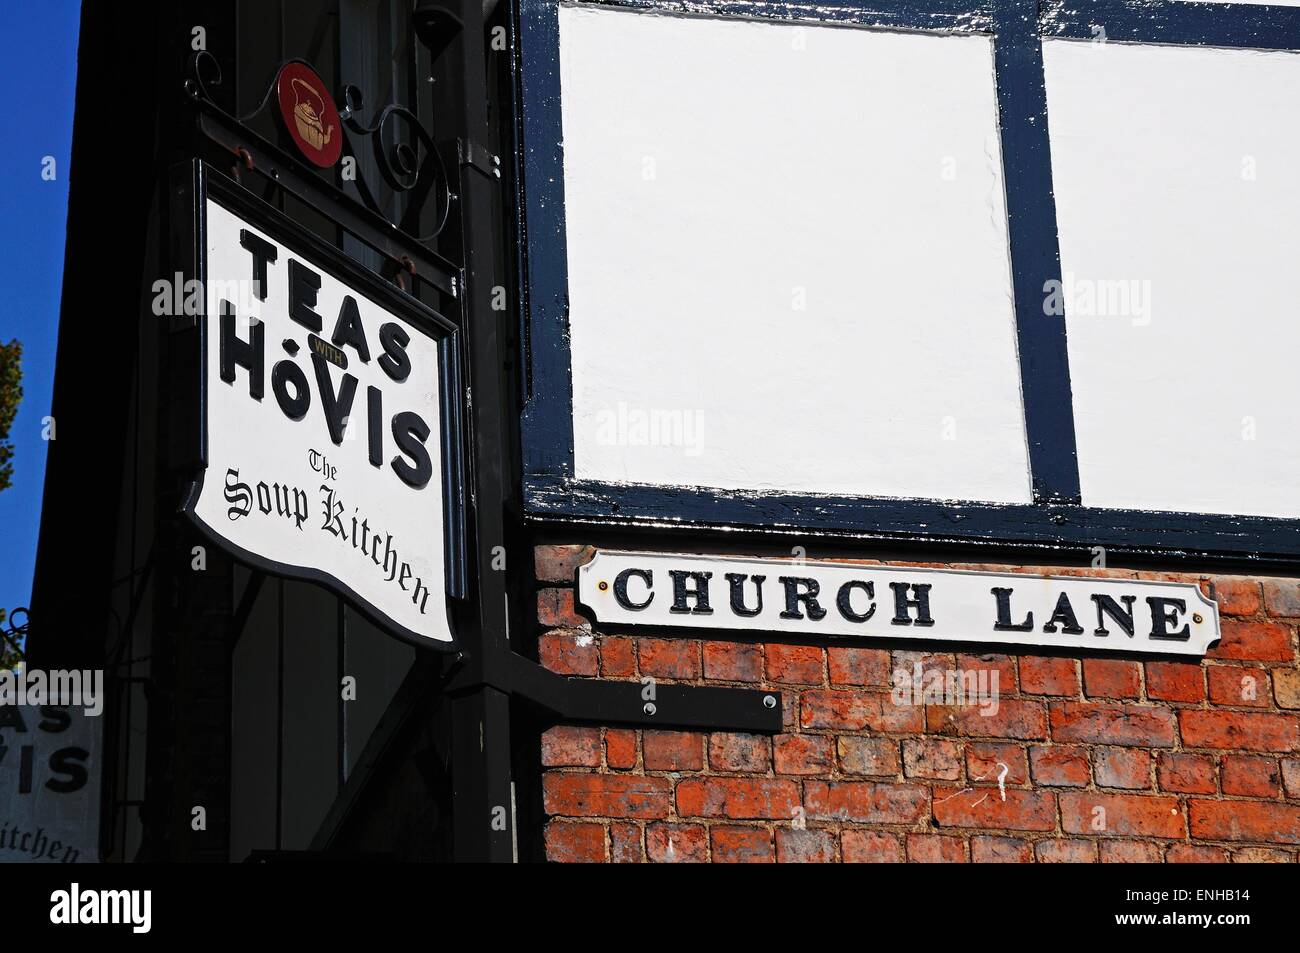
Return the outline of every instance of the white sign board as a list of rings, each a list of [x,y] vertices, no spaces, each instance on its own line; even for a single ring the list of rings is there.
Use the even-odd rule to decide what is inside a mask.
[[[100,807],[100,755],[101,719],[87,715],[81,707],[0,704],[0,863],[48,862],[52,863],[97,862]]]
[[[677,628],[758,631],[803,636],[840,636],[1035,646],[1145,654],[1201,656],[1219,636],[1218,607],[1194,585],[1144,581],[937,570],[845,564],[602,551],[579,570],[579,597],[601,623]]]
[[[347,596],[389,630],[417,642],[453,642],[446,602],[443,413],[439,342],[428,331],[339,276],[329,262],[278,240],[210,198],[203,203],[206,225],[201,241],[207,317],[204,332],[205,472],[196,483],[186,508],[200,527],[241,558],[265,570],[317,581]]]

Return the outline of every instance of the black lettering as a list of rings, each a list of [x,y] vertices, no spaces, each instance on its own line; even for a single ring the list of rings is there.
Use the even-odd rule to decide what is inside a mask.
[[[38,725],[39,730],[51,733],[61,733],[69,728],[72,720],[71,715],[64,707],[48,705],[40,708],[42,720]]]
[[[295,259],[290,258],[288,262],[289,280],[289,314],[292,319],[312,331],[318,333],[322,331],[322,319],[314,310],[321,285],[321,276]]]
[[[339,393],[335,393],[329,369],[330,363],[325,357],[315,352],[311,356],[321,399],[322,408],[332,442],[340,446],[344,438],[357,388],[358,379],[350,373],[344,373]]]
[[[990,590],[995,596],[997,604],[997,619],[994,625],[995,631],[1030,631],[1033,627],[1033,611],[1028,612],[1023,622],[1019,624],[1012,624],[1010,600],[1013,593],[1011,588],[994,587]]]
[[[394,382],[401,383],[408,377],[411,370],[410,358],[405,349],[410,341],[410,336],[402,327],[391,322],[382,325],[379,333],[381,346],[384,352],[378,359],[379,365]]]
[[[263,239],[246,229],[240,229],[240,245],[251,253],[253,261],[253,272],[254,292],[259,300],[266,300],[267,282],[267,262],[273,263],[277,260],[278,252],[276,246]]]
[[[1182,599],[1159,597],[1147,597],[1146,601],[1152,613],[1152,630],[1149,638],[1156,640],[1185,641],[1190,638],[1190,625],[1184,624],[1181,630],[1171,631],[1171,627],[1176,627],[1179,621],[1178,614],[1186,612],[1186,601]]]
[[[67,780],[51,779],[46,782],[46,787],[54,792],[63,794],[75,792],[87,784],[88,774],[84,763],[89,757],[89,752],[85,749],[77,747],[69,747],[58,750],[51,755],[50,766],[54,773],[67,775]]]
[[[653,585],[653,574],[651,570],[629,568],[621,571],[616,577],[613,586],[614,595],[618,604],[626,610],[637,611],[644,609],[650,605],[654,598]],[[645,582],[648,594],[644,602],[638,603],[633,602],[628,593],[628,580],[634,576]]]
[[[332,343],[340,348],[346,344],[352,346],[363,363],[368,363],[370,359],[370,352],[355,299],[350,295],[346,295],[343,300],[331,339]]]
[[[235,308],[229,301],[222,299],[220,303],[219,353],[220,377],[226,383],[233,384],[236,378],[236,366],[246,368],[249,378],[249,393],[252,398],[260,401],[264,393],[264,347],[265,325],[260,321],[253,321],[250,328],[250,341],[246,342],[237,337],[235,329]]]
[[[374,467],[383,467],[383,438],[382,395],[381,391],[373,385],[368,385],[367,394],[368,430],[367,428],[369,461]]]
[[[385,549],[381,567],[386,575],[386,581],[391,582],[394,580],[397,570],[397,558],[396,553],[392,545],[392,538],[391,534],[385,534]]]
[[[729,583],[730,589],[730,608],[734,614],[744,617],[752,617],[757,616],[762,612],[763,602],[762,585],[766,577],[762,575],[749,576],[741,573],[726,573],[725,577]],[[744,581],[748,578],[752,579],[755,586],[757,606],[751,610],[745,606],[743,590]]]
[[[865,622],[871,618],[876,610],[876,605],[874,601],[874,583],[870,581],[856,580],[850,580],[842,585],[838,591],[836,601],[839,612],[848,621],[859,623]],[[865,613],[856,612],[852,607],[851,596],[854,588],[859,588],[863,590],[868,600],[868,607]]]
[[[334,490],[326,484],[322,484],[319,488],[322,492],[323,522],[320,528],[326,531],[342,540],[348,540],[348,535],[341,518],[343,507]]]
[[[311,404],[311,393],[305,374],[292,360],[284,359],[275,364],[272,371],[272,386],[278,405],[287,418],[296,421],[304,418]],[[294,392],[292,397],[287,389],[291,384]]]
[[[238,470],[228,468],[225,481],[224,498],[230,505],[228,509],[228,519],[233,521],[249,514],[252,506],[252,495],[249,485],[238,480],[239,474]]]
[[[785,609],[780,613],[780,617],[786,619],[801,619],[805,617],[799,608],[799,603],[803,602],[807,617],[813,621],[819,621],[827,615],[827,611],[821,607],[817,599],[821,587],[817,580],[806,577],[792,577],[782,576],[778,578],[784,587]]]
[[[1043,626],[1043,631],[1047,633],[1056,633],[1058,624],[1062,626],[1062,631],[1066,634],[1076,635],[1083,634],[1084,630],[1078,621],[1067,593],[1061,592],[1054,610],[1050,618]]]
[[[669,612],[678,613],[711,614],[713,611],[710,605],[708,581],[712,576],[712,572],[702,571],[669,570],[673,585],[673,602]],[[688,579],[694,583],[693,588],[688,589],[686,584]],[[694,601],[694,607],[688,607],[687,602],[688,598]]]
[[[432,477],[432,462],[424,441],[428,438],[430,431],[428,424],[415,412],[405,411],[394,416],[391,427],[392,435],[400,451],[410,458],[410,463],[400,457],[394,457],[391,463],[392,468],[405,483],[416,489],[424,487]]]
[[[412,602],[419,606],[421,614],[427,613],[427,604],[430,593],[430,589],[417,576],[412,594]]]
[[[1105,626],[1105,616],[1109,615],[1130,637],[1134,636],[1134,625],[1133,606],[1136,596],[1122,596],[1120,601],[1124,603],[1123,609],[1112,597],[1102,594],[1093,594],[1091,598],[1097,605],[1098,624],[1094,634],[1100,637],[1109,636],[1109,632]]]
[[[930,617],[929,598],[930,584],[916,584],[891,582],[889,584],[894,593],[895,613],[890,624],[901,625],[933,626],[935,621]],[[910,587],[915,594],[915,598],[909,598],[907,592]],[[914,621],[909,613],[914,607],[917,616]]]
[[[293,488],[287,485],[283,485],[277,482],[273,486],[275,498],[277,514],[283,517],[293,518],[295,514],[291,504]]]

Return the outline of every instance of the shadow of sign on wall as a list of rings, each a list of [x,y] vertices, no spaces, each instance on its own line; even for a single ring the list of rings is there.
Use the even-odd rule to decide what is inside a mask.
[[[101,720],[74,706],[0,704],[0,863],[48,862],[53,863],[97,862],[98,858],[101,730]]]

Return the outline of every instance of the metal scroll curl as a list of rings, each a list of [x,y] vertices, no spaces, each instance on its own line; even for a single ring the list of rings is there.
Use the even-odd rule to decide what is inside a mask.
[[[395,192],[410,194],[401,219],[396,221],[380,206],[359,168],[356,172],[357,192],[366,207],[422,243],[431,242],[446,227],[454,197],[445,164],[430,133],[410,109],[393,102],[380,108],[368,125],[360,119],[364,104],[361,89],[349,83],[343,90],[343,107],[338,111],[346,129],[343,156],[357,157],[352,138],[369,138],[376,166],[385,183]],[[222,70],[216,58],[206,50],[191,54],[184,92],[193,100],[241,125],[256,121],[274,99],[279,72],[290,63],[310,64],[300,59],[287,60],[280,65],[254,109],[243,116],[232,116],[219,106],[210,89],[222,83]],[[423,234],[419,232],[421,219],[430,200],[433,204],[433,230]]]
[[[29,629],[28,620],[28,611],[26,607],[16,607],[8,612],[7,617],[0,625],[0,668],[23,661],[24,653],[24,641]],[[18,620],[20,613],[22,618],[21,625]]]
[[[186,94],[193,100],[205,103],[216,109],[216,100],[208,88],[209,84],[213,86],[221,86],[223,74],[218,61],[213,55],[205,50],[200,50],[192,54],[189,59],[187,74],[183,87]],[[269,88],[254,115],[263,108],[270,93]]]
[[[344,107],[340,112],[346,128],[355,135],[369,138],[377,167],[386,184],[396,192],[408,192],[412,194],[401,222],[395,223],[405,231],[416,233],[423,208],[431,199],[434,203],[434,228],[427,234],[417,236],[423,243],[437,236],[446,225],[453,196],[445,165],[433,139],[415,114],[406,107],[392,103],[381,108],[368,126],[359,118],[364,108],[363,94],[358,87],[349,84],[343,88]],[[367,205],[380,213],[371,191],[358,175],[358,189]],[[399,123],[408,136],[398,136]],[[349,136],[346,151],[351,152],[351,140]]]

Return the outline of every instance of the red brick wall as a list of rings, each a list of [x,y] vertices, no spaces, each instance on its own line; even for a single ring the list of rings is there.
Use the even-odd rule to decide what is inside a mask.
[[[1178,862],[1295,861],[1300,844],[1300,668],[1297,664],[1300,583],[1291,579],[1025,567],[1024,571],[1195,581],[1221,605],[1223,638],[1201,663],[906,651],[867,641],[859,648],[656,637],[600,630],[574,611],[574,571],[592,552],[585,546],[545,546],[536,548],[541,660],[565,675],[759,687],[782,693],[786,728],[777,736],[557,726],[541,738],[548,859],[605,862],[990,861],[1035,862],[1158,861]],[[996,716],[944,705],[900,706],[889,697],[891,672],[917,663],[943,670],[997,668],[1001,698]],[[1021,567],[954,565],[947,568],[1016,569]]]

